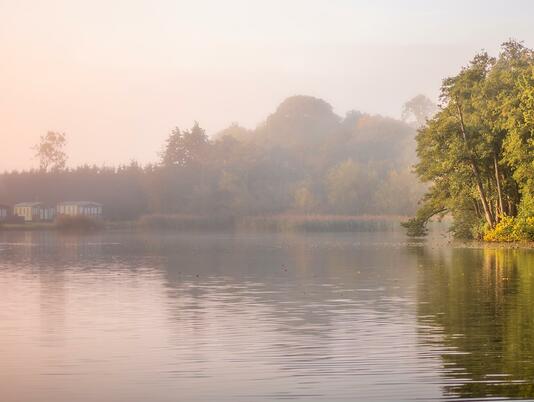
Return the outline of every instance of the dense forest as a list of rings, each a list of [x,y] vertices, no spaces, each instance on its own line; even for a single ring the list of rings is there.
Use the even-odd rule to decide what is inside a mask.
[[[75,168],[66,168],[64,149],[67,139],[65,135],[51,132],[43,136],[35,149],[40,162],[40,169],[20,172],[7,172],[0,175],[0,203],[7,204],[37,200],[52,204],[64,200],[91,200],[103,203],[106,218],[116,220],[130,220],[146,214],[172,214],[206,216],[253,216],[285,213],[354,215],[371,214],[412,214],[425,188],[411,171],[415,158],[415,126],[422,123],[435,108],[427,98],[419,95],[406,104],[403,114],[405,121],[353,111],[341,117],[334,113],[332,106],[323,100],[307,96],[294,96],[287,99],[255,129],[250,130],[235,124],[209,137],[198,123],[185,130],[175,128],[169,135],[156,162],[145,166],[133,162],[127,166],[113,167],[82,166]]]
[[[411,235],[424,235],[426,223],[434,216],[451,215],[454,221],[452,230],[457,237],[482,239],[494,241],[534,240],[534,51],[515,41],[503,43],[500,55],[494,59],[484,52],[476,55],[470,63],[455,76],[444,80],[441,90],[441,104],[438,112],[419,130],[416,138],[418,161],[415,170],[421,180],[429,184],[429,190],[425,195],[415,218],[404,224]]]

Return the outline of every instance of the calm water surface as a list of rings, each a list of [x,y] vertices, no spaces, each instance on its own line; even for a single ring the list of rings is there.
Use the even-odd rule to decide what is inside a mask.
[[[453,248],[445,245],[408,243],[403,236],[389,233],[300,235],[224,234],[158,235],[113,233],[76,237],[44,232],[0,233],[0,402],[179,401],[262,401],[285,400],[316,401],[390,401],[527,398],[534,397],[534,255],[533,251]]]

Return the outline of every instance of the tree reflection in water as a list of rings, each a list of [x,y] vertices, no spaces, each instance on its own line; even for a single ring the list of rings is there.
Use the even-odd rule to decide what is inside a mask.
[[[417,314],[420,325],[421,341],[442,349],[445,395],[459,397],[496,397],[521,398],[534,396],[534,254],[527,250],[491,249],[443,249],[433,250],[418,248],[415,252],[419,257],[418,284],[418,305]]]

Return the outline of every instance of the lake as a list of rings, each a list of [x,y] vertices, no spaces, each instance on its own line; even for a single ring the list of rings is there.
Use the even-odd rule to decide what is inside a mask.
[[[453,247],[442,241],[412,242],[399,233],[310,234],[212,233],[182,234],[104,233],[82,236],[37,232],[0,232],[0,398],[1,402],[178,401],[262,401],[285,400],[310,401],[392,401],[525,398],[534,396],[534,251]]]

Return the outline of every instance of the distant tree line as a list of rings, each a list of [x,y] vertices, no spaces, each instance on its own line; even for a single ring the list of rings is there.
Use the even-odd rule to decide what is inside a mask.
[[[455,76],[444,80],[441,91],[441,105],[438,113],[421,128],[417,136],[417,152],[419,159],[416,168],[417,175],[430,185],[415,218],[405,224],[410,234],[419,235],[426,233],[425,225],[431,217],[449,214],[455,219],[452,229],[457,237],[502,241],[525,240],[534,240],[534,51],[515,41],[508,41],[502,45],[501,53],[496,59],[484,52],[476,55],[470,63]]]
[[[342,118],[334,113],[331,105],[321,99],[305,96],[295,96],[287,99],[255,129],[250,130],[234,124],[210,138],[198,123],[186,130],[175,128],[168,136],[157,163],[141,166],[136,162],[120,167],[81,166],[76,168],[65,168],[64,134],[48,133],[36,148],[41,169],[0,174],[0,203],[12,204],[16,202],[37,200],[50,203],[66,200],[93,200],[104,204],[104,214],[110,219],[134,219],[145,214],[177,214],[223,216],[263,215],[291,212],[302,214],[411,214],[425,189],[410,170],[415,160],[415,127],[431,108],[426,98],[415,99],[405,110],[405,115],[414,115],[417,121],[410,124],[395,119],[351,111]]]

